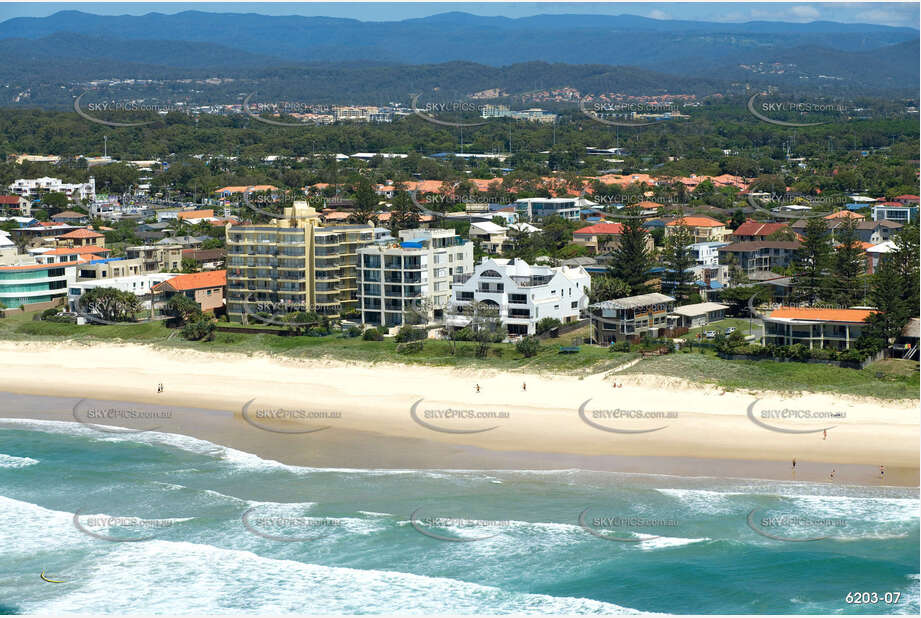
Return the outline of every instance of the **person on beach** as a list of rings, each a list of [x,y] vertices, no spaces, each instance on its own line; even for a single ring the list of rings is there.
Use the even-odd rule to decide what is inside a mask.
[[[823,428],[823,440],[826,440],[827,438],[827,430],[824,430]]]
[[[885,469],[883,465],[880,465],[880,477],[881,479],[884,477]]]
[[[792,462],[792,467],[795,472],[796,464],[796,459],[797,458],[793,457]]]
[[[477,393],[480,393],[480,385],[478,384],[476,384],[475,388]]]
[[[525,391],[527,390],[526,382],[523,382],[522,386],[522,390]]]
[[[836,468],[835,470],[834,467],[830,475],[830,479],[833,480],[834,480],[836,472]]]

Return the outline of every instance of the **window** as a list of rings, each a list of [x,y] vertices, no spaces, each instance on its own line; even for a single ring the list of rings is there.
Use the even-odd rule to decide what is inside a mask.
[[[486,270],[481,273],[482,278],[483,277],[494,278],[501,278],[501,276],[497,271],[493,270],[489,269],[491,270]]]

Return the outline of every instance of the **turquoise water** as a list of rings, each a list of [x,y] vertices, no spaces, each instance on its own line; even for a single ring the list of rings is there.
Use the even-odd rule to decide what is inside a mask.
[[[0,613],[198,613],[243,612],[379,613],[919,613],[919,505],[917,488],[865,487],[736,479],[691,478],[578,471],[430,471],[330,470],[289,466],[192,438],[156,433],[111,436],[71,422],[0,420]],[[848,605],[845,597],[853,592],[877,592],[878,604]],[[886,592],[900,594],[898,603],[885,604]]]

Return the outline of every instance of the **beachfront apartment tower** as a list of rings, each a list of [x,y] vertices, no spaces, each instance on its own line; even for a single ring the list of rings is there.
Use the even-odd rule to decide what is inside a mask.
[[[373,242],[374,228],[371,224],[323,227],[317,212],[305,202],[296,202],[284,210],[284,215],[267,224],[253,225],[226,225],[227,254],[227,311],[231,320],[245,322],[247,314],[251,316],[268,308],[269,313],[315,312],[334,318],[358,313],[358,249]]]
[[[473,274],[456,276],[453,288],[452,307],[448,317],[448,324],[458,327],[465,327],[470,321],[459,310],[475,301],[497,306],[501,323],[507,328],[510,336],[535,335],[538,321],[545,318],[554,318],[564,323],[577,321],[588,304],[588,294],[591,284],[591,277],[583,267],[554,267],[530,265],[520,258],[509,259],[485,258],[480,264],[476,265]]]
[[[423,313],[427,322],[441,318],[450,301],[452,281],[455,275],[469,275],[473,270],[473,243],[462,239],[451,229],[412,229],[399,231],[399,241],[390,239],[359,249],[359,293],[361,300],[362,322],[371,325],[393,327],[402,325],[409,311],[421,317]]]

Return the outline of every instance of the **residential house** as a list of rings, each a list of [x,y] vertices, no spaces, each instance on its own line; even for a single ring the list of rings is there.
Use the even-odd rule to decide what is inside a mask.
[[[710,217],[702,216],[685,216],[667,223],[665,227],[667,237],[680,225],[684,225],[688,228],[695,243],[704,242],[724,242],[731,234],[724,223]]]
[[[455,278],[452,302],[448,314],[448,325],[463,327],[469,324],[470,319],[463,314],[463,309],[473,303],[484,303],[495,307],[510,336],[535,335],[537,322],[545,318],[554,318],[563,323],[577,321],[587,306],[588,298],[587,293],[591,285],[590,275],[581,267],[555,267],[531,265],[519,258],[510,259],[484,258],[468,278],[465,274]]]
[[[21,216],[27,217],[31,215],[31,202],[24,197],[17,195],[0,195],[0,214],[7,216],[11,214]]]
[[[673,311],[673,315],[677,316],[677,327],[691,328],[703,326],[716,321],[724,319],[726,310],[728,306],[723,304],[712,302],[704,302],[676,307]]]
[[[890,221],[905,224],[913,220],[918,218],[919,208],[917,204],[905,203],[898,202],[896,203],[889,203],[873,206],[871,210],[873,221]]]
[[[105,247],[105,238],[104,234],[85,228],[78,228],[66,233],[56,236],[56,242],[59,247]]]
[[[220,248],[212,249],[182,249],[182,259],[194,262],[197,267],[203,270],[216,270],[225,268],[226,258],[226,249]]]
[[[503,244],[507,241],[507,235],[508,229],[490,221],[474,222],[470,223],[469,236],[472,241],[478,241],[482,250],[487,253],[492,254],[497,254],[501,253]]]
[[[634,341],[645,335],[656,337],[670,329],[668,316],[675,310],[675,298],[661,293],[650,293],[641,295],[602,301],[589,306],[592,328],[592,342],[601,345],[608,345],[615,342]]]
[[[623,224],[619,223],[603,222],[581,228],[573,232],[573,243],[586,247],[591,255],[611,253],[619,247],[621,236],[623,232]],[[645,248],[651,252],[655,246],[651,235],[645,234]]]
[[[763,319],[764,325],[762,340],[762,345],[783,345],[802,344],[811,349],[820,348],[849,349],[859,337],[866,326],[865,319],[876,311],[869,309],[830,309],[791,307],[781,306]]]
[[[536,221],[551,216],[559,216],[566,219],[579,220],[581,208],[598,205],[584,198],[523,198],[516,201],[512,204],[520,216],[530,221]]]
[[[89,219],[87,214],[69,210],[65,210],[50,217],[51,220],[55,222],[67,223],[75,225],[82,225],[87,223]]]
[[[746,241],[742,242],[735,242],[718,249],[720,256],[720,263],[728,265],[730,256],[734,257],[735,264],[745,275],[750,277],[753,273],[761,271],[770,271],[776,268],[786,268],[793,260],[796,251],[800,246],[799,241]]]
[[[451,229],[410,230],[399,231],[399,242],[392,239],[358,248],[359,266],[359,295],[361,302],[362,323],[380,326],[394,327],[403,325],[408,311],[428,322],[441,319],[451,299],[451,286],[455,277],[468,276],[473,272],[473,243],[462,239]]]
[[[174,294],[183,294],[197,303],[203,312],[213,311],[224,306],[224,301],[227,282],[227,270],[215,270],[174,276],[154,286],[151,290],[158,296],[158,304],[165,304]]]
[[[732,241],[760,241],[769,240],[770,235],[789,229],[788,223],[765,223],[748,219],[732,233]]]
[[[159,245],[130,246],[125,248],[126,257],[130,259],[141,259],[143,263],[145,272],[178,272],[181,267],[181,258],[182,246],[177,244],[171,245]]]
[[[81,311],[80,298],[90,290],[101,288],[113,288],[122,292],[130,292],[140,297],[149,297],[141,300],[141,308],[149,311],[153,308],[152,291],[155,286],[173,276],[167,273],[149,273],[120,276],[106,279],[95,279],[77,280],[69,285],[67,296],[67,306],[70,311]]]

